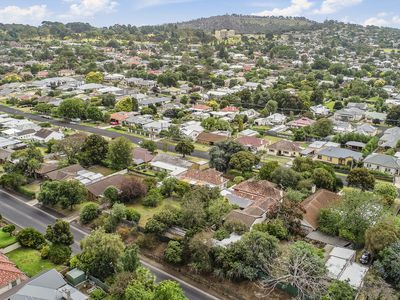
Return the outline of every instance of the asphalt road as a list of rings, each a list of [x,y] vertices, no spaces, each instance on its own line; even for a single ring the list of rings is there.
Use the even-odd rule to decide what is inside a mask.
[[[0,190],[0,214],[6,219],[22,228],[28,227],[32,227],[43,233],[45,232],[47,225],[55,223],[56,217],[34,206],[28,204],[25,199],[15,196],[1,189]],[[212,295],[178,278],[146,262],[142,261],[142,264],[153,272],[156,276],[158,280],[164,280],[168,279],[178,281],[189,299],[194,300],[212,300],[219,299]],[[71,247],[74,253],[79,253],[80,251],[79,243],[88,233],[80,229],[75,226],[71,225],[71,231],[75,239],[74,243]]]
[[[0,105],[0,111],[4,112],[8,114],[20,115],[33,120],[40,122],[47,122],[60,127],[66,127],[72,129],[95,134],[111,138],[115,138],[123,136],[125,137],[135,144],[139,144],[143,139],[131,135],[110,131],[104,129],[77,124],[71,123],[66,121],[62,121],[51,119],[45,118],[35,114],[27,113],[17,109],[2,105]],[[209,155],[208,152],[196,150],[190,155],[192,156],[204,159],[209,159]],[[162,142],[156,142],[158,149],[163,150],[165,149],[165,144]],[[175,152],[174,146],[169,144],[167,146],[167,150],[171,152]]]

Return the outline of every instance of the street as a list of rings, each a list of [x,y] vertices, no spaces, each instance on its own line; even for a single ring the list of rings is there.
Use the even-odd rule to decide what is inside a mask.
[[[58,126],[95,134],[111,138],[115,138],[123,136],[130,140],[132,143],[139,144],[143,139],[127,134],[105,130],[105,129],[98,128],[84,125],[71,123],[52,119],[45,118],[41,116],[29,113],[24,112],[20,110],[9,107],[8,106],[0,105],[0,111],[13,115],[20,115],[38,122],[46,122]],[[208,152],[194,150],[191,156],[192,156],[204,159],[209,159],[209,155]],[[161,142],[156,142],[157,148],[161,150],[165,150],[165,143]],[[175,148],[174,145],[167,144],[167,150],[170,152],[175,152]]]
[[[43,233],[45,232],[47,225],[55,223],[56,217],[34,206],[30,206],[25,200],[0,189],[0,214],[6,219],[22,228],[28,227],[32,227]],[[141,261],[143,265],[152,271],[156,276],[158,281],[167,279],[174,280],[179,282],[187,297],[192,300],[198,300],[219,299],[205,292],[200,289],[165,272],[157,267],[153,266],[147,262]],[[71,226],[71,231],[75,239],[74,243],[71,247],[74,253],[79,253],[80,251],[79,243],[88,233],[72,225]]]

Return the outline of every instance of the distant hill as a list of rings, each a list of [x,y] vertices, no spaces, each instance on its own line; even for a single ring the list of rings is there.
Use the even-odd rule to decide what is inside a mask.
[[[245,15],[223,15],[197,19],[175,24],[180,28],[199,29],[207,32],[211,32],[222,29],[231,29],[236,31],[237,33],[248,34],[266,33],[268,32],[277,33],[295,30],[303,30],[310,29],[319,24],[319,23],[307,19],[303,17],[265,17]]]

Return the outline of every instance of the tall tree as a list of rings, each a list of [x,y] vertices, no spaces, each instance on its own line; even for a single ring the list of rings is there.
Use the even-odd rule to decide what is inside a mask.
[[[115,139],[109,143],[108,158],[110,162],[110,166],[114,169],[119,170],[126,168],[131,165],[132,161],[132,145],[130,141],[124,137],[120,137]]]
[[[57,220],[53,226],[49,225],[48,226],[46,230],[45,237],[46,239],[55,244],[59,244],[63,245],[68,246],[72,245],[74,242],[74,238],[71,232],[69,223],[63,220]]]
[[[97,164],[101,164],[107,157],[109,144],[107,140],[101,136],[94,134],[87,137],[82,145],[81,152],[79,156],[80,163],[86,166],[89,166]]]
[[[190,141],[186,140],[182,140],[178,142],[178,143],[175,147],[175,151],[179,153],[184,157],[187,155],[190,155],[194,150],[195,149],[193,144]]]
[[[357,187],[364,191],[367,190],[372,190],[374,187],[375,183],[375,179],[373,175],[365,168],[355,168],[350,171],[350,172],[347,178],[348,184],[350,186]]]

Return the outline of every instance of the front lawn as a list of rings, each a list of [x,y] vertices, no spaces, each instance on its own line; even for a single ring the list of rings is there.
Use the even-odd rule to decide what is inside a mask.
[[[28,191],[36,194],[37,195],[40,191],[40,184],[42,184],[38,181],[35,181],[31,183],[26,185],[22,186],[22,188]]]
[[[164,199],[160,205],[156,207],[146,207],[141,204],[142,203],[129,204],[126,206],[134,208],[136,210],[140,213],[141,217],[139,221],[139,226],[144,227],[149,219],[154,215],[160,212],[166,208],[169,207],[179,207],[179,202],[175,200],[168,199]]]
[[[96,165],[88,168],[89,171],[102,174],[103,176],[107,176],[115,172],[115,171],[107,167],[98,165]]]
[[[8,233],[4,232],[0,229],[0,249],[3,248],[4,248],[15,243],[16,241],[16,237],[14,236],[10,236]]]
[[[291,158],[283,156],[277,156],[265,154],[266,155],[263,155],[261,160],[265,163],[265,162],[276,161],[281,165],[284,165],[293,159],[294,158]]]
[[[21,248],[11,252],[5,255],[22,271],[25,272],[27,276],[31,277],[43,271],[55,268],[57,266],[48,260],[42,259],[39,251],[34,249],[25,248]]]

